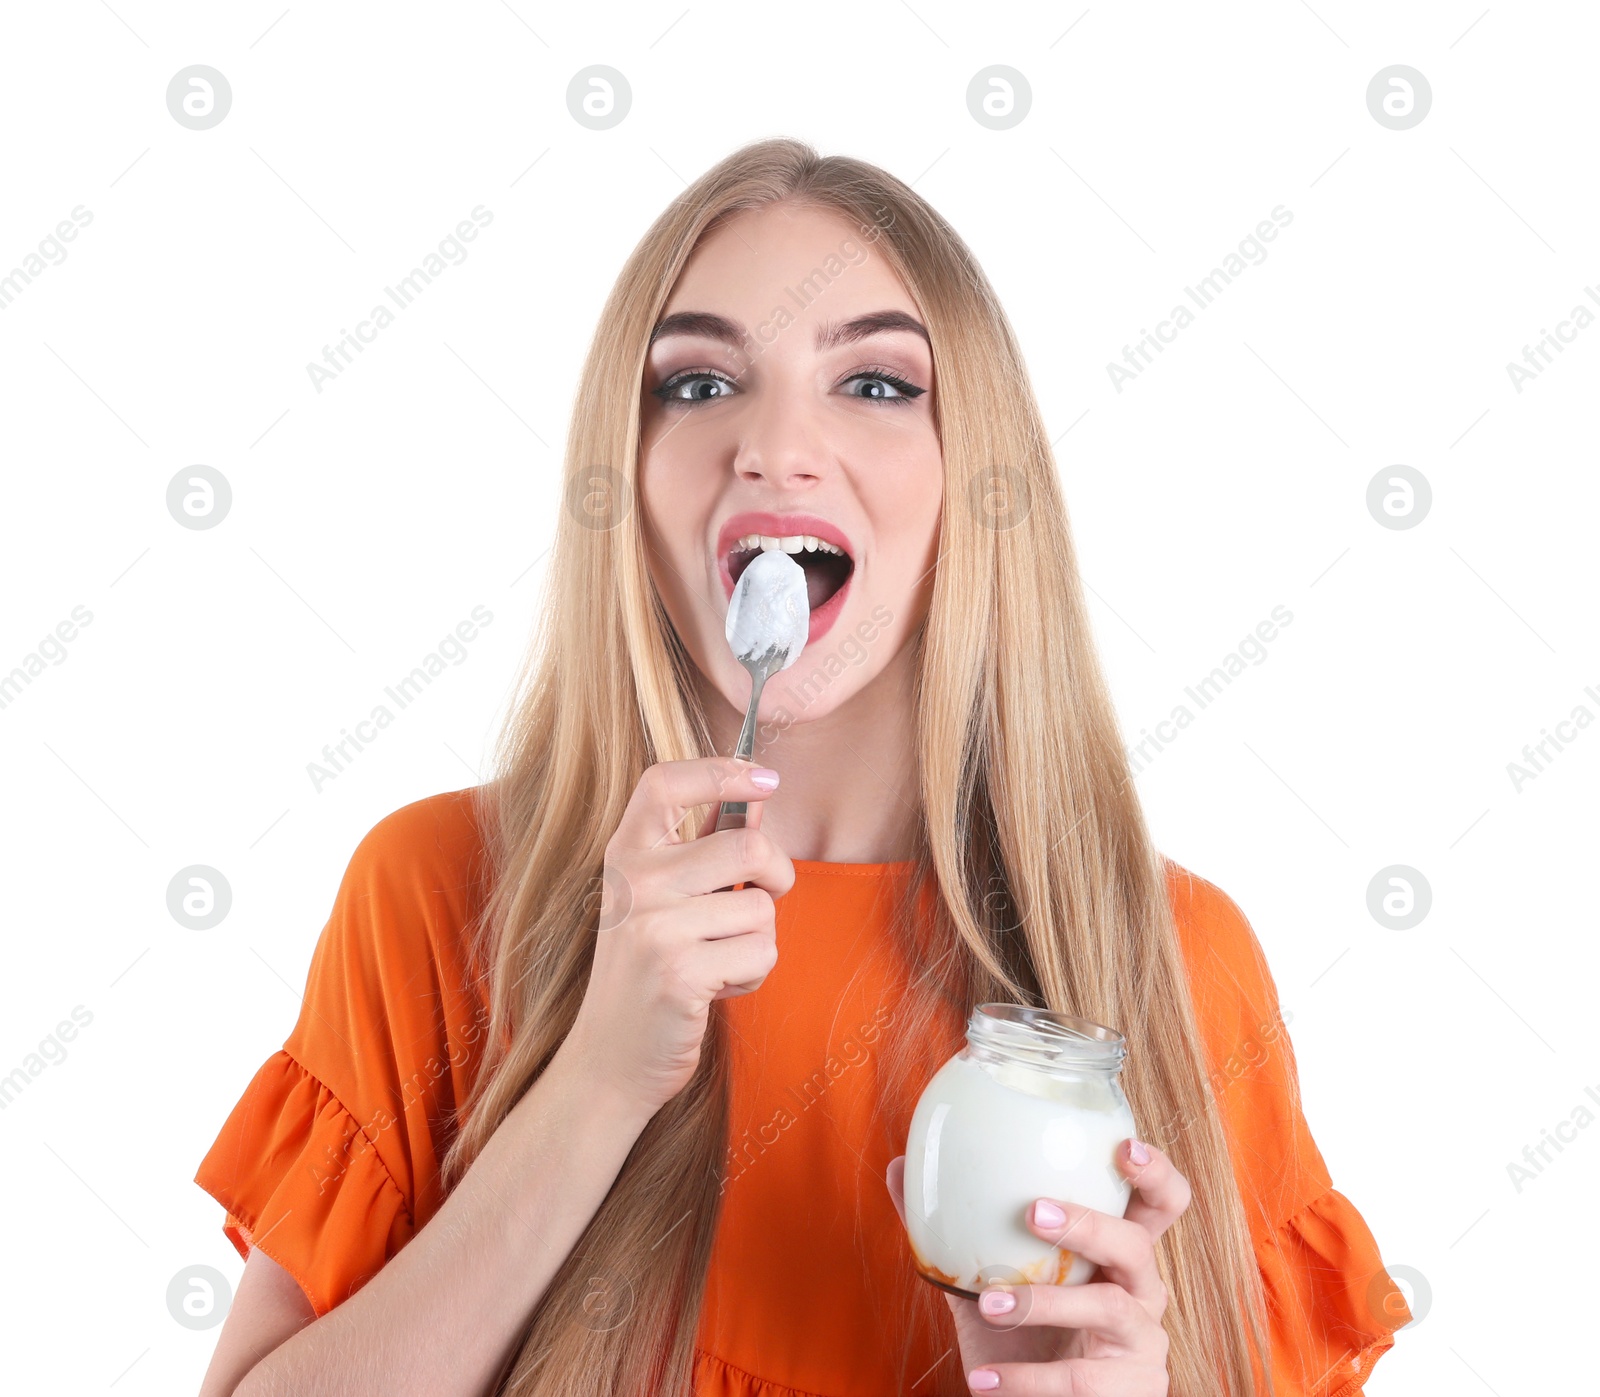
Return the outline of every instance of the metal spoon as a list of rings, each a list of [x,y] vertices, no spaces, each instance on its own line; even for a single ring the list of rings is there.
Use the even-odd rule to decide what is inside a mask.
[[[742,572],[730,602],[724,633],[736,657],[751,676],[752,690],[734,756],[748,760],[753,756],[758,705],[765,683],[775,673],[792,665],[805,647],[810,615],[805,570],[781,549],[761,553]],[[715,831],[747,826],[748,801],[725,801],[720,804]]]
[[[757,655],[742,655],[738,657],[751,676],[752,690],[745,718],[734,754],[736,758],[748,760],[753,756],[757,711],[764,684],[771,675],[788,665],[788,649],[770,644]],[[720,806],[715,831],[746,827],[748,815],[748,801],[723,801]]]

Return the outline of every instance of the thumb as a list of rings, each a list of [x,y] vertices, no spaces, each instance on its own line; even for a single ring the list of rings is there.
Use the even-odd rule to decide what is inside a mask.
[[[903,1187],[905,1156],[901,1155],[891,1160],[886,1172],[885,1181],[893,1203],[904,1227],[905,1217]]]

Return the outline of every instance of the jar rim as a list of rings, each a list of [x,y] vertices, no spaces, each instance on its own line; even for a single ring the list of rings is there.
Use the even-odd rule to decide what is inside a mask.
[[[1108,1026],[1058,1011],[1013,1003],[992,1001],[975,1005],[968,1022],[968,1040],[984,1047],[1040,1066],[1054,1064],[1115,1069],[1120,1066],[1128,1050],[1124,1035]]]

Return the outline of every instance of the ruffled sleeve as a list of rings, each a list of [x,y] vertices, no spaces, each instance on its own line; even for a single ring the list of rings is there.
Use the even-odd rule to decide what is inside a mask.
[[[1330,1187],[1268,1235],[1256,1239],[1256,1253],[1265,1287],[1270,1322],[1274,1377],[1280,1397],[1344,1397],[1359,1392],[1379,1357],[1395,1344],[1393,1333],[1413,1319],[1402,1292],[1387,1273],[1371,1230],[1350,1201]]]
[[[1237,1181],[1266,1293],[1274,1381],[1279,1397],[1345,1397],[1358,1392],[1379,1357],[1394,1345],[1393,1333],[1413,1319],[1402,1293],[1387,1272],[1371,1229],[1349,1199],[1336,1190],[1303,1109],[1295,1053],[1275,983],[1259,941],[1241,909],[1219,888],[1169,863],[1170,891],[1210,1070],[1210,1083],[1228,1137]]]
[[[481,844],[469,790],[425,798],[386,816],[361,840],[349,863],[308,967],[300,1013],[283,1046],[257,1070],[204,1158],[194,1180],[225,1208],[224,1231],[242,1255],[257,1247],[293,1275],[319,1316],[343,1301],[374,1275],[443,1204],[441,1164],[455,1130],[455,1115],[485,1054],[489,1016],[481,978],[469,970],[464,948],[484,895]]]
[[[243,1257],[256,1247],[293,1275],[320,1317],[365,1283],[410,1238],[415,1226],[405,1198],[384,1166],[368,1133],[332,1092],[287,1053],[278,1051],[258,1070],[201,1164],[195,1180],[227,1210],[224,1231]]]

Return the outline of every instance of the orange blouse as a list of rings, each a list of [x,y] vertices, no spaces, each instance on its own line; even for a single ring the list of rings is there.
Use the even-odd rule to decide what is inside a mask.
[[[879,1035],[894,1032],[899,975],[886,928],[887,895],[909,864],[836,864],[795,860],[796,885],[777,905],[778,962],[758,992],[729,1000],[732,1108],[727,1177],[696,1347],[696,1397],[925,1397],[960,1361],[943,1295],[914,1274],[906,1236],[883,1181],[889,1160],[903,1152],[915,1099],[890,1100],[878,1075]],[[357,846],[311,961],[302,1011],[287,1041],[256,1073],[199,1166],[195,1181],[225,1208],[224,1231],[243,1257],[257,1246],[295,1277],[319,1317],[367,1282],[442,1205],[437,1167],[449,1142],[449,1114],[469,1090],[489,1023],[483,991],[466,971],[460,934],[482,902],[485,864],[469,788],[416,801],[382,819]],[[1269,1303],[1273,1377],[1280,1397],[1350,1397],[1411,1316],[1360,1213],[1335,1189],[1297,1101],[1295,1060],[1260,946],[1239,908],[1220,890],[1169,862],[1170,893],[1211,1069]],[[961,1047],[965,1025],[952,1020],[934,1064]]]

